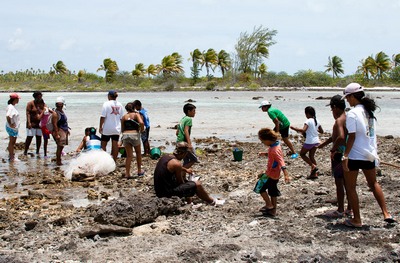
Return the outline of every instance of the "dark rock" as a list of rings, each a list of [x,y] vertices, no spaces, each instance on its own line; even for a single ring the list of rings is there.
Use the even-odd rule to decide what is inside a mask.
[[[29,231],[35,228],[38,223],[39,222],[33,221],[27,221],[29,222],[25,222],[25,230],[28,231]]]
[[[179,209],[182,205],[181,199],[177,197],[169,198],[160,198],[142,193],[138,194],[135,193],[123,199],[113,200],[107,203],[94,212],[93,214],[95,222],[102,224],[111,224],[126,227],[132,227],[147,223],[154,222],[157,217],[161,215],[168,215],[176,213],[179,213]]]

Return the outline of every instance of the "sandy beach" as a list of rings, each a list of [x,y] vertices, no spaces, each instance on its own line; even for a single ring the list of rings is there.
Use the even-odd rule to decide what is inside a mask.
[[[213,196],[226,199],[226,203],[221,207],[208,206],[195,199],[195,205],[188,205],[178,198],[163,200],[154,197],[152,172],[157,161],[147,157],[143,160],[146,176],[130,180],[122,179],[124,159],[119,159],[116,171],[91,181],[73,182],[65,179],[62,168],[55,167],[54,163],[38,160],[41,164],[20,173],[10,165],[8,174],[0,178],[4,196],[0,202],[0,262],[395,262],[400,260],[399,236],[399,226],[386,224],[377,204],[362,174],[357,181],[363,222],[362,229],[352,229],[342,225],[343,219],[334,220],[324,217],[324,212],[337,208],[332,203],[335,198],[334,180],[331,176],[328,149],[319,149],[316,155],[320,172],[317,180],[306,180],[309,170],[301,159],[285,159],[292,180],[289,184],[279,183],[282,196],[278,198],[278,215],[273,218],[263,216],[258,210],[263,204],[261,197],[253,192],[257,174],[265,169],[266,159],[256,155],[265,148],[259,143],[225,141],[217,138],[196,140],[201,163],[193,168],[200,177],[205,187]],[[383,164],[378,180],[382,185],[389,210],[397,219],[400,209],[398,199],[400,186],[399,169]],[[400,138],[379,137],[380,160],[400,166]],[[243,161],[234,162],[232,151],[234,147],[243,149]],[[302,141],[292,138],[298,150]],[[71,154],[64,158],[74,158]],[[324,134],[323,139],[330,135]]]

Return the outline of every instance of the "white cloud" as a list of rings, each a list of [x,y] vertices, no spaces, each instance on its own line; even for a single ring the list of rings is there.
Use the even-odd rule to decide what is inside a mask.
[[[29,49],[29,48],[31,45],[32,44],[28,41],[24,39],[23,32],[21,28],[17,28],[14,33],[12,37],[8,40],[8,49],[12,51],[23,51]]]
[[[60,48],[59,46],[60,50],[68,50],[72,48],[76,42],[76,39],[68,39],[64,41],[63,41],[60,46]]]

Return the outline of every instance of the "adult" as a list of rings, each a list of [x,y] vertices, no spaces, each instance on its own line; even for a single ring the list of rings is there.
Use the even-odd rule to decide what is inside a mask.
[[[10,99],[8,101],[8,105],[6,111],[6,130],[9,136],[8,153],[9,151],[9,162],[17,162],[20,160],[15,157],[15,151],[14,149],[16,141],[17,140],[20,123],[20,118],[19,113],[15,107],[16,104],[18,104],[20,97],[17,93],[13,93],[9,95]]]
[[[195,181],[188,181],[182,174],[182,170],[190,174],[193,173],[191,169],[183,167],[181,161],[189,151],[189,145],[185,142],[178,142],[174,151],[173,154],[165,154],[159,159],[154,172],[154,186],[157,197],[170,197],[175,196],[189,198],[196,195],[208,204],[213,205],[222,205],[225,200],[214,199],[207,193],[199,180]]]
[[[144,124],[140,113],[135,110],[134,104],[130,102],[125,107],[127,113],[123,116],[121,120],[122,142],[125,149],[126,154],[125,171],[125,178],[130,179],[134,178],[130,173],[131,164],[133,157],[133,149],[135,150],[137,166],[137,175],[143,177],[144,173],[141,168],[142,162],[141,150],[140,133],[144,131]]]
[[[42,110],[38,104],[42,100],[43,94],[39,91],[34,91],[33,96],[34,100],[28,102],[26,108],[26,121],[27,135],[25,143],[24,155],[27,155],[31,143],[34,136],[36,137],[36,154],[39,154],[39,152],[41,145],[42,131],[40,125],[40,118],[37,116],[40,116]]]
[[[388,212],[383,192],[381,186],[376,180],[377,143],[375,129],[375,112],[377,106],[374,100],[366,96],[363,87],[357,83],[350,83],[345,89],[343,99],[345,98],[352,108],[348,113],[346,119],[346,126],[348,133],[345,151],[342,158],[343,168],[345,172],[345,182],[348,199],[353,210],[354,215],[352,219],[348,219],[344,221],[345,225],[351,227],[362,227],[362,221],[360,216],[359,201],[356,189],[358,172],[361,169],[367,181],[368,185],[381,209],[385,222],[390,223],[396,222]]]
[[[136,99],[133,103],[135,107],[135,108],[141,115],[144,125],[145,129],[141,134],[141,139],[142,141],[144,154],[145,156],[150,155],[149,133],[150,131],[150,122],[147,110],[146,109],[142,107],[142,105],[141,101],[137,100]]]
[[[52,134],[57,146],[56,153],[56,164],[58,165],[62,165],[61,158],[62,152],[65,145],[68,145],[68,142],[69,130],[67,117],[64,111],[65,101],[63,97],[57,97],[55,105],[56,107],[53,112],[52,115],[53,132]]]
[[[123,115],[123,107],[121,103],[117,102],[118,93],[114,90],[110,90],[108,93],[108,101],[104,102],[102,109],[100,120],[99,129],[101,136],[101,148],[106,152],[106,147],[111,138],[112,144],[111,154],[115,162],[118,155],[119,146],[118,148],[118,143],[121,130],[121,119]]]
[[[345,150],[345,140],[347,136],[346,123],[346,118],[345,109],[346,107],[345,102],[340,95],[335,95],[330,99],[330,103],[325,106],[330,106],[332,113],[333,117],[335,120],[332,130],[332,134],[330,138],[323,142],[318,148],[322,148],[329,144],[333,143],[330,150],[331,166],[331,172],[335,182],[336,187],[337,205],[337,210],[329,211],[325,214],[326,217],[331,218],[340,218],[344,216],[348,216],[352,214],[352,211],[349,202],[346,211],[344,207],[345,192],[344,177],[344,173],[342,163],[342,157]]]
[[[267,112],[269,116],[274,123],[274,131],[279,132],[281,135],[282,139],[289,148],[290,150],[289,156],[290,154],[292,159],[296,158],[299,156],[296,152],[293,146],[293,145],[289,139],[289,133],[290,123],[286,116],[278,109],[273,107],[272,106],[271,102],[270,102],[266,100],[261,102],[261,105],[258,107],[261,108],[263,112]]]

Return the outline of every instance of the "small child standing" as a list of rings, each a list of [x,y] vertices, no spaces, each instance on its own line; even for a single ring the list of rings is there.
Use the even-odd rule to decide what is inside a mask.
[[[304,143],[300,152],[301,157],[311,168],[311,172],[307,179],[315,179],[318,177],[317,172],[318,171],[317,164],[315,159],[315,155],[317,148],[320,144],[318,133],[324,133],[323,129],[319,122],[317,121],[315,109],[311,106],[305,107],[305,115],[307,119],[304,124],[303,128],[297,128],[290,125],[290,128],[304,135],[306,139]],[[306,154],[309,153],[309,156]]]
[[[281,194],[277,186],[280,176],[282,170],[284,174],[285,183],[290,183],[290,178],[287,170],[285,166],[284,157],[282,149],[278,140],[279,134],[268,128],[264,128],[258,131],[258,137],[264,145],[269,147],[268,152],[260,152],[258,156],[268,156],[268,160],[266,172],[260,175],[257,183],[255,189],[254,187],[254,192],[259,193],[265,202],[265,206],[259,210],[264,214],[268,216],[275,216],[277,207],[277,197],[281,195]]]

